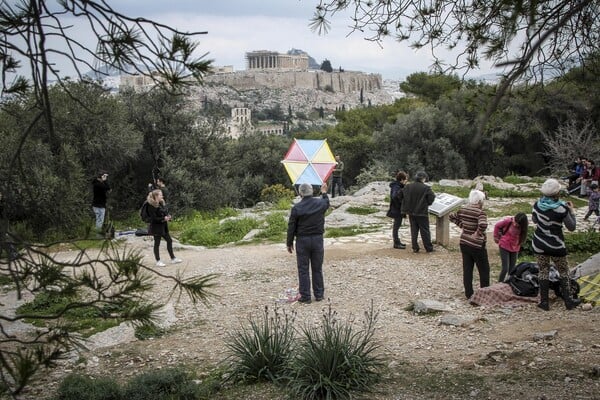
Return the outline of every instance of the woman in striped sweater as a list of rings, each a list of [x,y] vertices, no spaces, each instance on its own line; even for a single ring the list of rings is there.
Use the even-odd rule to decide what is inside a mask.
[[[557,179],[546,179],[541,188],[542,197],[534,204],[532,212],[532,222],[537,225],[532,240],[532,247],[536,257],[539,269],[540,302],[537,307],[549,311],[548,295],[549,291],[549,275],[550,263],[553,262],[560,275],[560,283],[561,293],[566,307],[569,311],[581,303],[580,299],[572,299],[568,274],[567,252],[563,232],[563,224],[570,231],[575,231],[576,223],[572,202],[559,200],[559,195],[561,187]]]
[[[486,244],[487,239],[486,230],[488,223],[486,214],[483,210],[483,203],[486,195],[480,190],[472,190],[469,195],[468,204],[462,207],[458,212],[450,214],[449,219],[463,230],[460,239],[460,246],[463,263],[463,280],[465,295],[468,300],[473,294],[473,273],[475,264],[478,270],[480,282],[480,287],[485,287],[489,286],[490,278],[490,270]]]

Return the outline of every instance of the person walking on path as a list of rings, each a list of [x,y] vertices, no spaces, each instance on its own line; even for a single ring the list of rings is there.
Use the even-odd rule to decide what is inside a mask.
[[[571,298],[567,253],[563,231],[563,225],[570,231],[574,231],[577,225],[572,203],[559,200],[559,195],[561,187],[557,180],[550,178],[543,183],[541,189],[542,197],[534,204],[532,212],[532,221],[536,226],[532,240],[532,246],[539,268],[539,280],[540,302],[537,307],[549,312],[549,277],[550,263],[553,262],[560,276],[560,290],[567,310],[571,310],[580,304],[581,300]]]
[[[593,183],[589,186],[588,195],[588,210],[586,214],[582,220],[587,221],[589,217],[593,214],[599,217],[600,201],[600,192],[598,184]]]
[[[92,204],[92,209],[95,215],[95,226],[98,231],[101,231],[103,226],[106,213],[106,208],[108,193],[111,189],[108,182],[108,173],[105,171],[100,171],[97,176],[97,177],[92,180],[93,197]]]
[[[509,272],[513,269],[516,264],[517,259],[521,246],[525,241],[527,237],[528,227],[528,219],[526,214],[522,213],[518,213],[513,217],[506,217],[495,224],[493,233],[494,241],[499,245],[499,249],[502,267],[499,276],[499,282],[504,282]]]
[[[164,238],[167,245],[167,250],[171,259],[171,264],[182,263],[181,259],[175,257],[173,250],[173,244],[168,227],[168,223],[172,218],[166,209],[162,191],[159,188],[149,192],[147,197],[148,209],[148,213],[151,219],[149,226],[148,233],[154,237],[154,246],[153,250],[156,262],[156,266],[163,267],[167,265],[160,259],[160,247],[161,239]]]
[[[344,163],[341,159],[340,155],[335,155],[336,165],[332,173],[332,183],[331,187],[332,191],[332,199],[336,194],[336,187],[339,195],[344,196],[344,189],[342,181],[342,176],[344,168]]]
[[[480,287],[488,287],[490,280],[490,269],[486,245],[487,238],[486,231],[488,225],[487,216],[483,209],[483,204],[486,194],[479,190],[474,189],[470,192],[467,205],[463,206],[456,212],[449,215],[450,220],[462,229],[460,240],[460,248],[462,256],[463,266],[463,277],[464,293],[468,300],[473,294],[473,274],[474,266],[477,266],[480,282]]]
[[[423,170],[416,173],[414,182],[407,184],[399,194],[399,199],[401,203],[401,213],[408,215],[410,224],[412,250],[416,253],[420,250],[418,242],[418,235],[420,233],[424,248],[429,253],[434,251],[431,239],[429,224],[428,207],[435,201],[435,195],[430,187],[424,183],[428,178],[427,174]]]
[[[397,249],[405,249],[406,245],[402,243],[399,237],[399,229],[402,224],[402,220],[407,216],[401,212],[401,207],[402,203],[399,196],[407,181],[407,174],[403,171],[398,171],[394,181],[390,183],[390,202],[389,209],[386,215],[389,217],[393,218],[392,234],[393,242],[393,247]]]
[[[325,182],[321,187],[321,198],[313,197],[313,186],[307,183],[303,183],[299,187],[300,201],[292,207],[288,223],[286,246],[288,252],[292,255],[294,247],[294,238],[296,242],[296,252],[300,297],[298,301],[302,303],[311,303],[311,273],[313,291],[316,302],[324,299],[324,282],[322,268],[324,257],[324,244],[323,237],[324,231],[325,213],[329,207],[329,199],[327,195],[327,186]]]

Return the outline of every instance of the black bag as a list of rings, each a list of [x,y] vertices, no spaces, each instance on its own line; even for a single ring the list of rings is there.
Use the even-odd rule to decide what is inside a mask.
[[[549,288],[552,289],[557,297],[563,298],[560,285],[560,274],[552,264],[549,271]],[[574,278],[569,278],[570,297],[577,300],[580,289],[580,285]]]
[[[140,209],[139,213],[141,218],[143,222],[148,223],[152,222],[152,218],[149,213],[148,207],[149,205],[147,201],[144,201],[144,202]]]
[[[538,277],[539,269],[536,263],[530,262],[521,262],[514,267],[509,273],[509,279],[505,282],[510,285],[514,293],[519,296],[528,297],[534,297],[538,295],[539,289],[539,282]]]

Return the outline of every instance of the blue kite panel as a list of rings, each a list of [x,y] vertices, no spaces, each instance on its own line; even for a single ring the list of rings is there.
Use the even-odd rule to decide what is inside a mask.
[[[296,182],[296,184],[308,183],[314,185],[319,185],[323,184],[318,174],[314,169],[312,165],[309,165],[304,171],[298,178]]]
[[[306,155],[309,161],[310,161],[322,146],[324,142],[323,140],[314,140],[296,139],[298,144]]]

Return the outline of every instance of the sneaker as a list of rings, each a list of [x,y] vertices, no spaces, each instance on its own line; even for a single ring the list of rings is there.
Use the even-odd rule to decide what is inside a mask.
[[[156,262],[156,266],[159,267],[165,267],[166,265],[163,261],[159,260]]]
[[[316,297],[315,300],[317,302],[323,301],[325,299],[322,297]]]
[[[300,303],[309,304],[311,303],[311,299],[309,297],[308,299],[304,298],[302,298],[298,299],[299,304]]]
[[[175,264],[182,263],[183,261],[183,260],[176,257],[172,259],[171,260],[171,264]]]

